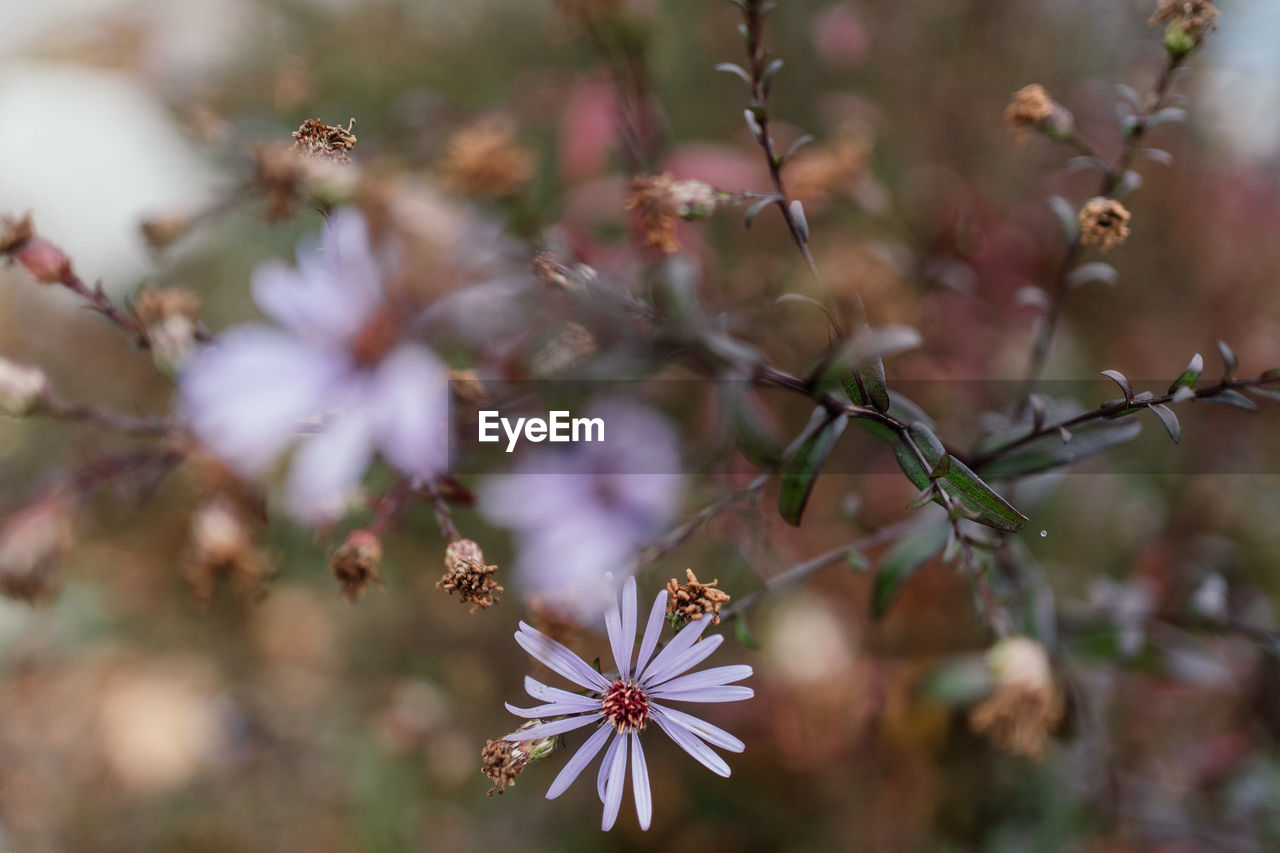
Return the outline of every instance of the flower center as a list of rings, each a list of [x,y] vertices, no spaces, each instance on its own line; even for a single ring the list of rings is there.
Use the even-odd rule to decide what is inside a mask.
[[[648,721],[650,708],[649,701],[643,690],[634,683],[617,680],[604,693],[602,701],[602,709],[606,720],[620,733],[637,732],[643,730]]]

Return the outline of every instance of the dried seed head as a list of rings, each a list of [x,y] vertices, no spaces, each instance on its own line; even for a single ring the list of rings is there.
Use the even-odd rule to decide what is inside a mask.
[[[8,255],[13,253],[17,250],[33,236],[33,227],[31,217],[27,214],[20,218],[4,217],[0,222],[0,255]]]
[[[481,121],[457,131],[447,142],[439,167],[445,187],[452,192],[465,196],[487,198],[501,198],[515,195],[532,179],[535,169],[534,155],[516,141],[514,128],[511,123],[500,118],[492,118]]]
[[[198,295],[191,290],[176,287],[155,289],[147,287],[140,290],[131,309],[142,328],[156,364],[163,372],[176,373],[194,349],[197,333],[197,318],[201,303]]]
[[[51,598],[60,582],[59,565],[72,543],[72,501],[64,492],[55,491],[11,515],[0,528],[0,595],[33,603]]]
[[[556,738],[552,737],[528,741],[513,742],[504,738],[497,740],[488,740],[482,751],[482,772],[494,783],[486,795],[491,797],[496,791],[499,795],[503,794],[506,786],[514,786],[516,777],[532,762],[546,757],[554,750]],[[543,720],[535,719],[527,722],[518,729],[516,733],[543,724]]]
[[[0,414],[12,417],[21,417],[31,413],[48,395],[50,388],[46,374],[38,367],[19,364],[0,358]]]
[[[347,152],[354,148],[357,139],[352,132],[354,118],[350,119],[347,127],[330,126],[318,119],[313,118],[305,121],[292,135],[295,141],[293,149],[309,156],[345,164],[351,162]]]
[[[1209,31],[1216,28],[1216,23],[1220,13],[1209,0],[1159,0],[1157,7],[1148,24],[1153,26],[1163,22],[1167,24],[1164,36],[1164,42],[1167,50],[1176,57],[1186,56],[1202,43],[1205,36]]]
[[[1079,212],[1080,240],[1082,245],[1099,245],[1104,252],[1122,244],[1130,234],[1129,223],[1132,215],[1119,201],[1104,197],[1095,197],[1086,202]]]
[[[625,204],[626,209],[639,211],[643,231],[642,240],[645,247],[658,249],[669,254],[678,251],[679,245],[675,233],[675,222],[680,219],[692,220],[705,218],[713,214],[723,195],[712,186],[698,180],[677,180],[669,172],[657,176],[637,177],[633,182],[632,192]]]
[[[1062,698],[1053,679],[1047,653],[1042,645],[1028,637],[1010,637],[1000,641],[988,653],[987,662],[996,686],[989,696],[970,710],[969,721],[973,731],[988,738],[999,748],[1010,753],[1040,759],[1044,757],[1050,734],[1062,719],[1063,709]]]
[[[202,601],[209,602],[220,579],[228,578],[242,595],[253,598],[262,591],[263,578],[266,573],[265,564],[254,549],[249,525],[239,505],[229,497],[220,495],[200,507],[192,517],[190,537],[190,552],[184,573],[196,596]]]
[[[1014,93],[1013,97],[1005,112],[1005,123],[1019,144],[1024,144],[1030,131],[1044,132],[1049,138],[1061,141],[1069,137],[1074,131],[1074,119],[1070,111],[1053,100],[1040,84],[1031,84]]]
[[[700,619],[706,614],[711,614],[713,626],[721,623],[719,614],[723,604],[730,600],[730,596],[718,588],[718,578],[706,583],[698,581],[692,569],[686,569],[686,583],[680,585],[674,577],[667,583],[668,601],[668,620],[677,628],[682,627],[689,622]]]
[[[332,572],[341,585],[343,594],[348,602],[358,601],[370,583],[384,586],[383,580],[377,571],[384,553],[379,537],[369,530],[359,529],[350,533],[345,542],[332,553],[329,561]]]
[[[504,588],[496,583],[493,576],[498,567],[494,565],[486,565],[480,548],[474,541],[462,539],[453,542],[446,548],[445,557],[446,570],[435,589],[451,593],[458,592],[462,603],[472,603],[471,612],[491,606],[498,600],[498,594],[503,592]]]
[[[195,222],[195,218],[187,211],[177,211],[148,218],[142,221],[140,228],[150,249],[157,252],[166,248],[188,233],[191,229]]]

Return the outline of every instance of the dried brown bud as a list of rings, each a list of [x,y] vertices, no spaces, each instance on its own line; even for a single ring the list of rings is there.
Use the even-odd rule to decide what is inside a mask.
[[[464,539],[451,542],[445,553],[445,572],[435,588],[449,593],[458,592],[462,603],[472,603],[471,612],[491,606],[498,600],[497,595],[505,589],[496,583],[493,576],[498,567],[494,565],[486,565],[480,548],[474,541]]]
[[[698,581],[692,569],[686,569],[687,582],[680,585],[674,577],[667,583],[668,601],[667,611],[668,620],[679,627],[702,618],[704,614],[711,614],[713,626],[721,623],[719,614],[723,604],[730,600],[730,596],[718,588],[718,579],[705,583]]]
[[[532,762],[546,757],[554,751],[556,738],[551,737],[517,742],[504,739],[488,740],[482,751],[482,771],[494,784],[486,794],[491,797],[495,791],[501,796],[506,786],[514,786],[516,777]],[[515,733],[543,724],[543,720],[533,719],[522,725]]]
[[[160,251],[166,248],[189,232],[196,221],[190,213],[183,211],[178,211],[147,218],[140,223],[140,228],[149,247],[154,251]]]
[[[144,333],[156,364],[163,371],[172,373],[177,371],[194,349],[197,333],[197,319],[201,303],[198,295],[191,290],[176,287],[160,289],[145,287],[140,289],[132,306],[132,311]]]
[[[532,179],[535,169],[534,155],[516,141],[513,127],[510,122],[500,119],[486,119],[458,131],[448,141],[439,166],[445,187],[452,192],[467,196],[487,198],[501,198],[515,195]]]
[[[190,550],[184,574],[196,597],[205,602],[209,602],[220,579],[229,578],[240,594],[251,598],[260,594],[266,569],[264,562],[254,549],[250,527],[240,506],[231,498],[219,495],[200,507],[191,519]]]
[[[0,528],[0,593],[7,597],[32,602],[47,600],[56,592],[60,579],[58,568],[72,542],[71,499],[62,492],[55,491],[11,515]]]
[[[1061,696],[1053,679],[1047,654],[1043,646],[1031,638],[1014,636],[1003,639],[988,652],[987,661],[995,686],[991,694],[969,711],[969,723],[974,732],[988,738],[999,748],[1010,753],[1040,759],[1044,757],[1050,734],[1061,720],[1064,711]]]
[[[1079,212],[1080,240],[1082,245],[1099,245],[1104,252],[1122,244],[1130,234],[1129,223],[1132,215],[1119,201],[1105,197],[1095,197],[1086,202]]]
[[[31,218],[28,214],[19,219],[7,217],[0,221],[0,255],[7,255],[13,253],[29,240],[33,235],[33,228]]]
[[[1030,131],[1040,131],[1050,138],[1059,141],[1069,138],[1075,131],[1074,118],[1070,112],[1051,98],[1043,87],[1038,84],[1031,84],[1017,91],[1005,111],[1005,122],[1019,144],[1024,144]]]
[[[382,545],[377,535],[368,530],[360,529],[350,533],[345,542],[330,555],[330,568],[342,587],[344,597],[350,602],[358,600],[371,582],[383,587],[383,580],[377,570],[383,555]]]
[[[677,180],[669,172],[657,176],[637,177],[633,182],[632,192],[625,204],[626,209],[639,211],[643,231],[642,240],[645,247],[658,249],[669,254],[678,251],[679,244],[675,234],[676,221],[682,219],[701,219],[711,215],[719,203],[721,194],[713,187],[698,180]]]
[[[295,141],[293,148],[309,156],[345,163],[351,162],[346,152],[354,148],[357,139],[352,132],[355,118],[351,118],[346,128],[339,126],[330,126],[318,119],[308,119],[292,134]]]

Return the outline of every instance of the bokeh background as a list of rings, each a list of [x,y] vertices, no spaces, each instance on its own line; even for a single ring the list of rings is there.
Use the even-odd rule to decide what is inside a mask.
[[[625,802],[618,828],[604,837],[589,783],[550,803],[542,797],[564,755],[530,769],[501,797],[486,798],[479,749],[514,724],[504,709],[533,665],[510,638],[526,609],[517,590],[477,615],[435,590],[444,545],[428,508],[414,508],[386,539],[385,586],[348,605],[325,564],[334,542],[273,519],[255,538],[273,570],[261,595],[221,586],[204,602],[186,579],[191,518],[209,484],[199,465],[183,466],[154,488],[104,489],[78,518],[56,599],[36,606],[0,600],[0,849],[18,851],[596,850],[1272,850],[1280,843],[1280,664],[1253,637],[1196,631],[1157,616],[1199,605],[1266,629],[1280,588],[1280,496],[1275,403],[1258,414],[1196,405],[1182,416],[1193,447],[1212,447],[1247,418],[1256,474],[1179,474],[1178,453],[1153,421],[1136,444],[1020,496],[1030,518],[1017,558],[1041,596],[1068,713],[1043,761],[1005,754],[971,732],[963,703],[933,685],[937,672],[967,672],[991,642],[964,579],[944,565],[925,566],[883,621],[867,617],[870,573],[832,565],[801,587],[771,595],[749,613],[757,650],[731,640],[717,658],[754,665],[756,700],[715,708],[712,719],[748,743],[724,781],[657,737],[650,748],[655,827],[641,834]],[[656,131],[650,166],[731,189],[766,189],[767,173],[742,123],[743,88],[714,64],[742,60],[736,10],[726,2],[480,0],[65,0],[0,7],[0,213],[32,212],[40,229],[117,298],[144,282],[195,289],[211,330],[256,316],[246,288],[251,268],[320,228],[314,211],[269,224],[252,205],[232,211],[157,257],[137,230],[142,217],[208,204],[245,175],[254,142],[284,139],[306,118],[355,123],[355,157],[366,173],[450,188],[449,140],[478,121],[505,126],[536,166],[515,192],[493,200],[455,189],[454,207],[505,229],[514,244],[551,238],[625,282],[642,262],[623,205],[631,180],[615,146],[615,83],[574,9],[604,8],[642,59]],[[860,289],[873,322],[914,324],[927,344],[893,363],[890,376],[932,381],[930,407],[949,437],[974,438],[986,395],[966,380],[1007,380],[1010,395],[1025,365],[1034,315],[1015,295],[1054,274],[1062,242],[1044,196],[1088,197],[1097,178],[1062,171],[1067,152],[1039,138],[1018,147],[1001,120],[1011,92],[1041,82],[1105,151],[1118,151],[1114,84],[1149,92],[1164,55],[1147,0],[780,0],[767,39],[784,62],[771,109],[780,139],[814,133],[816,154],[795,163],[792,188],[805,200],[825,293],[810,283],[772,210],[747,233],[733,210],[679,231],[701,298],[780,365],[801,371],[822,337],[822,316],[772,300],[790,290],[837,302]],[[1214,342],[1229,341],[1248,375],[1280,365],[1280,113],[1279,6],[1267,0],[1224,0],[1220,25],[1176,87],[1189,98],[1190,122],[1152,130],[1150,142],[1173,153],[1175,166],[1144,163],[1129,242],[1109,256],[1121,281],[1074,293],[1047,370],[1052,378],[1087,379],[1105,367],[1167,383],[1196,351],[1216,370]],[[786,528],[770,508],[729,514],[639,576],[648,595],[689,566],[741,597],[788,565],[902,517],[914,490],[898,476],[848,474],[822,480],[802,529]],[[115,329],[13,268],[0,270],[0,355],[41,364],[66,397],[137,413],[165,413],[173,388]],[[0,422],[0,511],[18,512],[57,474],[130,440],[65,423]],[[742,462],[687,477],[682,518],[751,472]],[[507,536],[464,510],[458,524],[500,566],[511,561]],[[705,411],[666,401],[690,449],[712,441]],[[798,430],[806,407],[779,395],[763,399],[777,423]],[[606,646],[588,631],[578,646],[590,659]]]

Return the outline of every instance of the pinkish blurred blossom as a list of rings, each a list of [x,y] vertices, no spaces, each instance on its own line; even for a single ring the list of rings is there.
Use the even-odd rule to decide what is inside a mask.
[[[447,461],[448,372],[427,347],[401,338],[403,315],[388,303],[379,262],[371,248],[366,223],[357,211],[343,208],[330,216],[321,241],[301,246],[296,268],[274,260],[255,269],[251,287],[258,306],[278,327],[250,323],[231,329],[192,359],[180,378],[181,410],[194,433],[209,450],[249,477],[263,475],[306,432],[290,464],[285,497],[288,512],[304,524],[320,525],[339,518],[376,453],[406,476],[425,480],[443,471]]]

